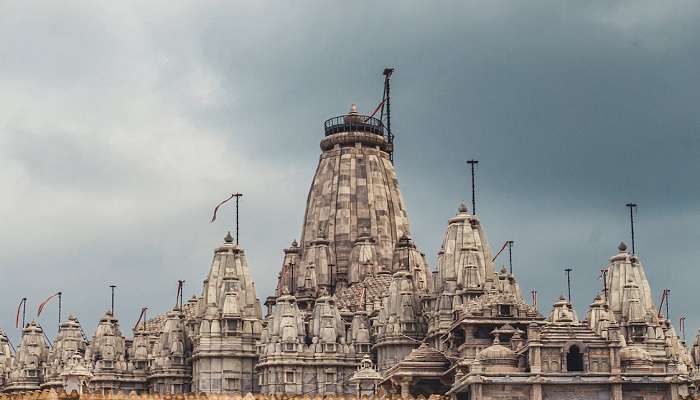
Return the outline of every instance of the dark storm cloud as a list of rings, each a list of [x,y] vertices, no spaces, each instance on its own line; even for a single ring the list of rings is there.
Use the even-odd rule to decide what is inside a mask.
[[[23,295],[34,305],[59,288],[66,293],[66,310],[78,314],[90,335],[109,302],[107,283],[118,282],[118,311],[126,332],[143,304],[160,313],[172,305],[176,279],[186,279],[187,294],[200,293],[212,252],[231,224],[230,209],[219,224],[207,225],[211,206],[235,189],[243,192],[243,240],[261,300],[272,291],[283,248],[299,235],[306,195],[318,157],[322,120],[345,112],[354,101],[366,113],[379,101],[382,67],[395,65],[393,111],[397,142],[396,165],[416,240],[433,266],[446,221],[469,195],[465,159],[478,158],[478,210],[494,251],[507,239],[515,240],[515,269],[524,292],[538,288],[542,313],[565,288],[563,267],[574,266],[574,299],[581,318],[600,284],[595,278],[620,241],[629,239],[625,202],[639,202],[638,247],[655,292],[671,287],[674,318],[688,313],[689,326],[700,327],[700,313],[694,310],[700,190],[695,178],[699,172],[700,49],[698,45],[700,8],[696,2],[402,2],[157,3],[101,6],[77,2],[55,9],[46,4],[8,4],[0,17],[0,181],[5,189],[0,204],[3,226],[0,259],[3,286],[0,325],[15,337],[13,307]],[[43,315],[44,326],[55,318]]]

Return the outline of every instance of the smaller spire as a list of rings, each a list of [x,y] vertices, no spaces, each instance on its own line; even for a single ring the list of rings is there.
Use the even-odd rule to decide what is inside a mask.
[[[233,238],[229,230],[226,236],[225,235],[224,241],[227,243],[231,243],[233,242]]]
[[[468,213],[468,209],[464,201],[462,201],[458,209],[458,212],[461,213]]]
[[[625,252],[627,250],[627,246],[622,240],[618,246],[618,250],[621,252]]]

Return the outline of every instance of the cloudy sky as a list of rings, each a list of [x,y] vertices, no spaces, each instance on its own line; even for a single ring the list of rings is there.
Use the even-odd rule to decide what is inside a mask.
[[[226,2],[186,1],[54,2],[0,1],[0,325],[17,344],[14,314],[20,297],[28,297],[28,319],[34,318],[39,301],[58,290],[64,291],[64,315],[76,313],[90,337],[102,313],[109,308],[109,283],[118,284],[116,310],[127,333],[144,305],[154,313],[173,307],[177,279],[186,279],[185,295],[199,294],[214,250],[233,223],[231,207],[215,225],[208,222],[213,205],[233,191],[243,192],[241,234],[261,299],[271,293],[284,247],[299,235],[306,196],[318,158],[322,121],[346,111],[353,102],[367,113],[381,97],[381,70],[394,65],[392,115],[397,138],[396,166],[416,241],[433,266],[444,228],[461,200],[470,198],[465,160],[479,158],[477,208],[493,248],[512,238],[515,270],[524,292],[537,288],[543,314],[566,286],[563,268],[573,267],[573,298],[581,317],[600,286],[597,275],[621,241],[629,239],[627,201],[638,202],[637,247],[657,298],[663,288],[671,288],[672,319],[687,315],[689,337],[700,325],[697,289],[700,254],[700,112],[700,3],[693,1],[500,1],[442,2]],[[51,337],[55,336],[55,303],[39,318]]]

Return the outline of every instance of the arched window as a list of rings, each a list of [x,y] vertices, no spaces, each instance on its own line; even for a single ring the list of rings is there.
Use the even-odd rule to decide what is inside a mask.
[[[569,349],[567,356],[567,371],[572,372],[583,371],[583,356],[578,346],[572,345]]]

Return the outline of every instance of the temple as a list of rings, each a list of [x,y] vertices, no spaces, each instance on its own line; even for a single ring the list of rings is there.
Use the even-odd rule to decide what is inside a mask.
[[[457,400],[486,399],[662,399],[673,400],[693,397],[700,379],[700,335],[689,349],[654,303],[650,286],[640,259],[622,243],[612,247],[602,291],[590,294],[591,303],[586,313],[578,313],[566,297],[557,298],[545,313],[524,299],[515,274],[496,266],[483,223],[465,204],[457,204],[454,214],[446,212],[446,227],[434,269],[412,237],[405,203],[390,155],[393,148],[382,120],[359,114],[354,104],[348,113],[325,121],[320,147],[321,153],[309,190],[300,237],[282,252],[276,288],[261,305],[244,250],[228,233],[215,251],[200,295],[135,327],[128,338],[121,332],[117,316],[106,312],[91,338],[74,315],[61,324],[53,345],[35,321],[25,325],[16,351],[0,329],[0,390],[10,393],[47,389],[100,393],[262,393],[268,395],[366,395],[391,394],[405,398],[438,394]]]

